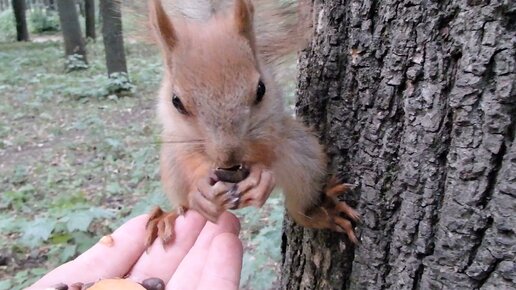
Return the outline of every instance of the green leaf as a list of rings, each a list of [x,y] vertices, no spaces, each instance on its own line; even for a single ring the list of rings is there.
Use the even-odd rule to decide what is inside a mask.
[[[97,239],[98,238],[94,238],[90,235],[84,232],[73,232],[75,233],[71,233],[74,242],[77,247],[77,251],[78,253],[82,253],[88,249],[96,243]]]
[[[107,144],[114,148],[119,148],[122,144],[123,143],[119,140],[111,138],[106,138],[105,141]]]
[[[131,209],[131,213],[128,218],[137,216],[141,214],[148,213],[153,207],[160,206],[164,210],[170,210],[170,203],[163,193],[159,192],[160,191],[155,191],[150,194],[136,203]]]
[[[93,220],[93,216],[84,211],[82,211],[77,212],[73,212],[68,215],[68,222],[66,223],[67,227],[68,232],[81,231],[87,231],[88,228]]]
[[[9,232],[13,232],[16,228],[16,226],[12,226],[17,222],[18,222],[16,218],[12,217],[7,217],[3,215],[0,215],[0,232],[4,233]]]
[[[100,218],[110,218],[114,216],[114,213],[110,210],[104,208],[98,207],[92,207],[88,209],[88,213],[92,215],[95,219]]]
[[[114,215],[111,211],[98,207],[92,207],[85,210],[79,210],[73,211],[67,214],[63,219],[66,223],[67,230],[70,232],[79,231],[87,231],[94,219],[101,218],[110,218]]]
[[[56,233],[58,234],[53,234],[51,240],[52,244],[65,244],[72,239],[71,235],[68,233]]]
[[[77,245],[66,245],[61,252],[60,257],[60,261],[63,263],[68,261],[73,257],[74,257],[77,252]]]
[[[21,239],[22,243],[30,247],[34,247],[42,242],[47,240],[50,236],[55,227],[57,222],[55,219],[47,218],[37,218],[34,222],[26,224]]]
[[[106,187],[106,191],[113,194],[118,194],[122,192],[123,190],[119,183],[114,182],[109,184]]]
[[[33,276],[42,276],[48,272],[48,270],[44,268],[35,268],[30,271]]]
[[[4,281],[0,281],[0,290],[7,290],[12,289],[12,282],[9,280],[2,280]]]

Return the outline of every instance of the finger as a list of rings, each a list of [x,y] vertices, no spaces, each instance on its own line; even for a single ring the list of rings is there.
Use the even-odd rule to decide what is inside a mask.
[[[218,207],[214,202],[209,200],[200,192],[194,191],[196,192],[192,192],[192,196],[190,202],[191,208],[198,210],[201,215],[205,217],[212,222],[216,222],[219,215],[221,211]]]
[[[72,261],[62,265],[46,275],[29,289],[40,289],[60,283],[70,284],[78,282],[86,283],[104,278],[121,277],[125,275],[133,264],[145,250],[144,242],[145,236],[145,226],[149,217],[147,214],[131,219],[115,231],[111,236],[113,240],[112,245],[100,242]]]
[[[181,263],[172,277],[167,284],[167,289],[195,289],[200,279],[192,279],[192,277],[200,278],[209,252],[211,243],[215,237],[223,233],[230,233],[236,235],[238,235],[240,228],[239,220],[232,214],[228,212],[224,212],[220,217],[217,224],[209,222],[206,224],[194,245]],[[211,290],[216,288],[207,288]]]
[[[240,192],[244,193],[253,188],[257,186],[260,182],[261,177],[262,173],[262,169],[261,166],[255,165],[251,167],[250,171],[249,176],[240,182],[238,184],[238,188]]]
[[[218,181],[214,184],[210,183],[212,179],[208,177],[208,178],[201,179],[197,184],[197,187],[198,191],[202,193],[207,199],[212,200],[218,196],[222,194],[227,192],[230,189],[232,185],[231,184],[220,181]]]
[[[273,171],[264,171],[263,176],[267,176],[266,177],[262,177],[267,179],[267,188],[266,188],[264,197],[261,201],[260,199],[259,203],[255,205],[259,208],[261,208],[268,199],[276,186],[276,180],[272,172]]]
[[[214,289],[235,290],[239,289],[240,276],[242,267],[242,262],[243,250],[242,243],[235,234],[223,233],[213,239],[200,280],[197,289]]]
[[[253,188],[244,194],[242,198],[243,202],[241,208],[252,205],[258,208],[262,207],[263,205],[269,197],[271,193],[275,186],[275,179],[271,171],[267,170],[263,170],[261,175],[260,182],[257,187]]]
[[[194,244],[199,234],[207,222],[200,214],[192,210],[188,210],[184,215],[180,216],[176,220],[174,230],[174,239],[164,247],[162,242],[158,239],[154,242],[149,251],[141,256],[134,265],[128,277],[133,280],[139,282],[152,277],[160,278],[164,281],[168,281],[176,270],[178,266]]]

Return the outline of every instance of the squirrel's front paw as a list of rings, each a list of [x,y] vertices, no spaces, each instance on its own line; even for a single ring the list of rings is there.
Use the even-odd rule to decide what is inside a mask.
[[[216,177],[210,177],[212,176],[201,179],[197,184],[196,189],[189,196],[189,207],[197,211],[206,218],[212,222],[216,222],[218,218],[225,210],[230,209],[237,208],[240,202],[240,196],[237,191],[237,187],[235,184],[218,181]]]
[[[271,170],[265,169],[259,165],[255,165],[250,168],[250,172],[248,176],[243,180],[237,184],[238,191],[240,192],[241,198],[239,208],[247,207],[251,205],[259,208],[263,206],[266,201],[275,187],[276,185],[274,176]]]

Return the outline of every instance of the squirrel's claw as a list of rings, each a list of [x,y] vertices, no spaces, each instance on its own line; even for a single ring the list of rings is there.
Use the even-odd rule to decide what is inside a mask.
[[[337,231],[346,233],[349,238],[354,244],[358,244],[358,240],[355,234],[353,226],[350,220],[356,222],[360,222],[360,215],[344,201],[338,199],[340,195],[355,188],[355,185],[344,183],[334,177],[332,177],[325,188],[325,193],[327,200],[323,202],[322,206],[330,221],[331,226],[330,227]],[[348,218],[346,219],[339,215],[343,214]]]
[[[308,227],[320,229],[329,229],[339,232],[346,233],[352,243],[358,244],[359,242],[354,230],[353,222],[360,222],[360,215],[344,201],[339,200],[339,196],[352,188],[349,184],[342,183],[333,178],[332,178],[327,186],[326,186],[319,202],[311,207],[306,209],[300,214],[296,215],[296,221],[301,224]]]
[[[348,217],[355,222],[361,222],[360,216],[357,211],[356,211],[351,207],[344,201],[339,200],[339,196],[349,191],[353,190],[357,186],[353,184],[343,183],[335,177],[332,177],[325,188],[325,195],[331,200],[332,200],[335,205],[335,209],[339,212],[344,214]]]
[[[336,225],[337,227],[336,229],[337,231],[346,233],[349,239],[350,239],[356,246],[359,242],[355,234],[354,229],[352,224],[349,220],[342,218],[338,216],[333,217],[333,221]]]
[[[348,217],[354,221],[354,222],[361,223],[361,219],[359,213],[351,207],[344,201],[337,201],[336,208],[339,212],[343,213]]]

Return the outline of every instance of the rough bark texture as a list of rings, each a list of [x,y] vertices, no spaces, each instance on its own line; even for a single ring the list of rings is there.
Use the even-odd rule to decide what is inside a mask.
[[[95,20],[95,0],[84,0],[85,12],[85,30],[86,38],[90,38],[94,40],[96,39]]]
[[[106,61],[109,75],[119,72],[127,73],[126,61],[124,47],[122,29],[122,17],[120,3],[118,0],[100,0],[100,13],[102,16],[102,32],[106,55]]]
[[[301,229],[286,219],[283,248],[284,258],[282,288],[287,289],[516,289],[516,143],[514,139],[516,127],[516,78],[515,57],[516,35],[516,5],[514,1],[409,1],[345,1],[313,1],[314,33],[309,47],[301,53],[300,64],[298,114],[318,131],[332,159],[332,165],[347,181],[359,185],[355,191],[344,198],[357,202],[364,223],[358,227],[362,245],[347,250],[340,235]]]
[[[26,4],[25,0],[12,0],[12,5],[15,18],[17,35],[17,41],[29,41],[29,34],[27,26],[26,17]]]
[[[84,40],[82,36],[79,22],[78,15],[76,8],[75,1],[65,0],[57,0],[59,18],[60,20],[60,24],[63,34],[64,43],[65,47],[65,53],[67,57],[69,56],[76,55],[81,56],[83,61],[86,62],[86,52]]]

